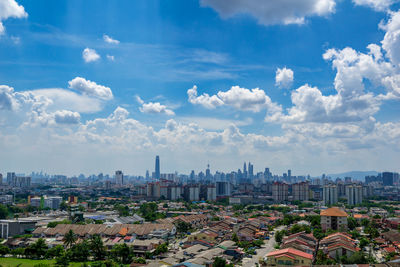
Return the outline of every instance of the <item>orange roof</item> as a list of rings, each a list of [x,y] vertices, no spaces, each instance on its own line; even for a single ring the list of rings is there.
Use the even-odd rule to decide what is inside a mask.
[[[128,228],[124,227],[119,231],[119,233],[120,235],[125,236],[128,232]]]
[[[276,256],[278,256],[282,254],[290,254],[305,258],[313,260],[313,255],[297,250],[293,248],[285,248],[287,249],[282,249],[268,253],[267,257]]]
[[[325,210],[322,210],[320,213],[321,216],[327,216],[342,217],[346,217],[349,215],[344,211],[342,210],[337,207],[333,207]]]

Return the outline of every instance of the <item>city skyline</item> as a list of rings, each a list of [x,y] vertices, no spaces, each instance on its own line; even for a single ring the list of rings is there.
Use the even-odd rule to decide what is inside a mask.
[[[141,174],[153,169],[155,154],[162,158],[162,172],[186,172],[204,170],[209,162],[214,170],[225,171],[238,169],[246,158],[258,171],[268,166],[280,174],[291,168],[296,173],[315,175],[352,171],[400,171],[398,160],[400,153],[400,61],[399,56],[400,4],[396,1],[345,0],[300,0],[288,7],[283,1],[237,1],[230,6],[220,0],[172,1],[106,1],[103,6],[94,1],[56,1],[1,0],[0,5],[0,151],[0,173],[14,171],[27,173],[36,170],[70,175],[80,173],[113,173],[117,170]]]

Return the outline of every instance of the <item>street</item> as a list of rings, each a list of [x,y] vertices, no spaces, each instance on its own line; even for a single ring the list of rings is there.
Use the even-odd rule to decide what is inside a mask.
[[[252,256],[252,258],[244,258],[242,262],[242,266],[245,267],[252,267],[256,266],[256,263],[258,263],[260,258],[262,258],[268,253],[274,250],[274,247],[276,243],[275,240],[275,236],[271,236],[269,240],[259,249],[256,250],[257,254]],[[274,230],[275,234],[278,231],[282,230],[286,227],[282,226],[280,226],[275,229]]]

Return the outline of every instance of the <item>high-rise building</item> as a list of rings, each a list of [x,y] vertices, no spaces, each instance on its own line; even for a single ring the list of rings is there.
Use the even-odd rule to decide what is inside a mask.
[[[158,155],[157,154],[155,161],[155,177],[153,178],[157,179],[160,179],[160,159]]]
[[[338,201],[338,193],[337,186],[333,184],[328,184],[323,187],[323,198],[325,205],[333,205],[337,203]]]
[[[306,182],[299,182],[301,183],[296,183],[292,185],[292,190],[293,200],[308,201],[309,199],[309,184]]]
[[[247,167],[246,166],[246,162],[244,162],[243,171],[243,177],[245,180],[248,176]]]
[[[216,182],[216,196],[229,196],[231,195],[230,188],[230,183],[225,181],[220,181]]]
[[[394,173],[392,172],[383,172],[382,174],[383,186],[393,186],[394,182]]]
[[[275,202],[287,201],[288,199],[288,194],[289,188],[288,184],[280,182],[274,182],[272,186],[272,196]]]
[[[248,168],[249,178],[253,178],[254,176],[254,167],[249,161],[248,166]]]
[[[122,171],[118,170],[118,172],[117,170],[115,174],[116,184],[119,185],[123,185],[124,183],[124,177]]]
[[[288,180],[291,181],[291,176],[292,178],[291,171],[289,168],[287,175],[288,173]]]
[[[350,205],[356,205],[362,203],[363,197],[363,189],[362,185],[353,184],[351,185],[347,185],[346,187],[346,191],[347,203]]]

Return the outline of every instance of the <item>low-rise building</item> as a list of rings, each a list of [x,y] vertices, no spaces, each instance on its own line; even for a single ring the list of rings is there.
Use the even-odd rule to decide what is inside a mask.
[[[313,255],[311,254],[306,253],[293,248],[284,248],[286,249],[282,249],[275,251],[271,252],[267,254],[267,262],[268,266],[293,265],[294,266],[311,266],[313,259]]]
[[[322,230],[326,231],[326,230],[330,229],[335,230],[346,230],[347,228],[347,220],[348,214],[344,211],[340,209],[337,207],[333,207],[321,211],[320,213],[321,219],[321,224]]]

